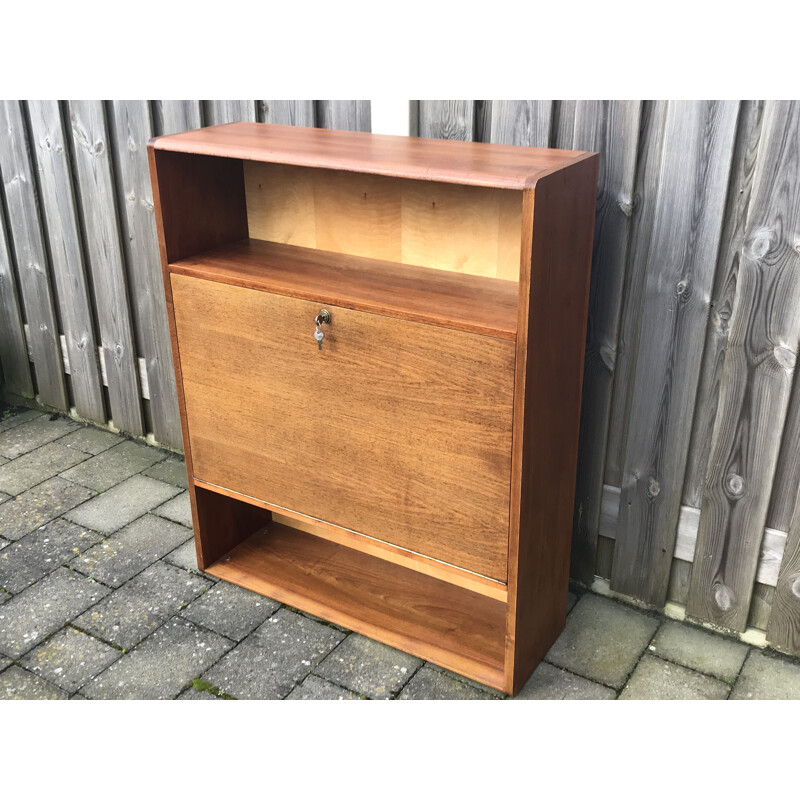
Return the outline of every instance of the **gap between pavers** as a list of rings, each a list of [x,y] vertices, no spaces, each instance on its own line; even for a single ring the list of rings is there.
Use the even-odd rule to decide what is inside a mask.
[[[57,518],[2,549],[0,553],[0,587],[13,594],[17,594],[40,579],[68,562],[76,556],[98,542],[102,541],[102,535],[61,518]]]
[[[140,475],[135,475],[64,514],[67,519],[102,533],[110,534],[118,530],[180,492],[177,487]]]
[[[78,423],[62,416],[42,414],[16,426],[0,431],[0,456],[10,459],[14,459],[64,436],[79,427]]]
[[[178,612],[183,607],[207,590],[212,584],[199,575],[193,575],[179,568],[159,561],[149,567],[74,620],[75,626],[121,648],[131,649]]]
[[[800,700],[800,664],[789,660],[780,655],[751,649],[747,657],[730,696],[731,700]]]
[[[231,641],[177,617],[173,617],[149,636],[140,644],[82,687],[81,693],[90,699],[172,699],[182,692],[192,680],[196,678],[235,645]]]
[[[203,675],[202,679],[229,695],[239,699],[282,699],[344,638],[346,634],[282,607]]]
[[[129,440],[124,440],[110,448],[62,472],[62,477],[98,492],[103,492],[166,458],[166,453],[155,448]]]
[[[0,505],[0,529],[6,539],[17,540],[39,527],[62,515],[95,495],[93,491],[77,485],[58,477],[53,477]]]
[[[18,495],[71,468],[72,468],[91,457],[77,449],[63,446],[59,440],[44,445],[0,466],[0,491],[12,495]]]
[[[748,645],[701,629],[690,625],[668,620],[662,625],[648,650],[652,654],[685,667],[701,672],[732,685],[739,674],[749,649]]]
[[[123,527],[71,561],[70,566],[83,573],[91,576],[110,586],[118,588],[149,566],[170,553],[188,540],[193,542],[191,530],[161,517],[147,513]]]
[[[314,670],[315,674],[372,699],[390,699],[401,690],[423,663],[421,659],[359,634],[351,634]]]
[[[547,662],[580,676],[616,689],[622,688],[659,626],[661,620],[613,600],[592,594],[584,594],[567,617],[566,627],[544,658]]]
[[[14,597],[0,608],[0,653],[15,659],[23,655],[74,618],[104,598],[110,591],[107,587],[69,570],[61,567]]]
[[[641,659],[620,695],[620,700],[635,699],[644,700],[725,700],[731,688],[728,684],[685,667],[645,654]]]

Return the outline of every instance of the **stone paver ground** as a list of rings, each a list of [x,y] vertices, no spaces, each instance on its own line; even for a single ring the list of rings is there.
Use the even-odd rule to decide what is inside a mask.
[[[337,699],[499,699],[503,694],[395,649],[204,574],[197,568],[183,461],[179,456],[57,415],[22,409],[0,410],[0,699]],[[567,627],[517,697],[522,699],[800,699],[800,661],[596,595],[569,593]]]

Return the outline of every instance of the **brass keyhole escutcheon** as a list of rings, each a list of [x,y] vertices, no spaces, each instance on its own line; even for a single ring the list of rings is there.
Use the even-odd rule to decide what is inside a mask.
[[[321,309],[316,317],[316,321],[319,325],[321,323],[330,324],[331,320],[330,312],[326,309]]]

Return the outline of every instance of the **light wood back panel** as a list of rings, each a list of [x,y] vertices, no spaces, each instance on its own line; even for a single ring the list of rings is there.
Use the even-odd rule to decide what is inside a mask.
[[[244,161],[244,171],[249,231],[252,238],[469,274],[519,281],[522,193],[512,190],[438,183],[343,171]]]

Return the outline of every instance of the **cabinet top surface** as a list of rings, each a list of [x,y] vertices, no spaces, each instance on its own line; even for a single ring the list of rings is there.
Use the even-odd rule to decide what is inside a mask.
[[[539,178],[594,155],[586,152],[376,134],[247,122],[237,122],[158,137],[151,140],[149,147],[159,150],[385,175],[395,177],[521,190],[534,186]]]

